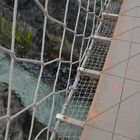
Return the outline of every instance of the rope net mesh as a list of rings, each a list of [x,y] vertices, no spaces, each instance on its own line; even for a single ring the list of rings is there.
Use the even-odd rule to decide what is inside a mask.
[[[0,51],[10,55],[11,65],[10,63],[9,79],[8,100],[7,107],[7,111],[6,115],[0,117],[0,121],[6,121],[6,125],[5,140],[9,139],[10,126],[12,121],[19,116],[23,114],[28,110],[32,110],[32,116],[29,134],[27,139],[30,140],[35,139],[35,140],[39,139],[41,134],[47,130],[46,135],[46,139],[56,139],[77,140],[79,139],[83,128],[72,125],[65,123],[55,119],[57,113],[59,113],[81,121],[85,121],[91,104],[93,100],[94,95],[99,80],[87,74],[81,74],[78,70],[74,77],[73,74],[73,66],[78,67],[77,66],[89,69],[91,70],[102,71],[106,56],[109,49],[109,45],[99,41],[94,40],[94,35],[112,38],[115,27],[117,21],[107,19],[103,19],[102,12],[113,13],[118,14],[121,6],[121,1],[115,0],[89,0],[82,2],[81,0],[77,0],[77,15],[75,21],[75,25],[72,29],[67,25],[67,21],[68,11],[71,10],[70,4],[70,0],[67,0],[65,4],[65,11],[63,20],[59,20],[50,15],[48,9],[49,2],[46,0],[45,5],[42,5],[38,0],[34,0],[34,2],[41,10],[44,15],[44,22],[40,60],[30,59],[18,57],[15,50],[15,37],[17,20],[18,0],[14,0],[13,18],[12,35],[11,48],[9,49],[3,46],[0,46]],[[21,110],[16,112],[15,114],[11,114],[11,96],[13,88],[12,82],[15,75],[13,75],[14,67],[16,61],[21,62],[29,63],[38,65],[40,69],[33,98],[31,103]],[[44,58],[45,40],[47,28],[46,29],[48,21],[52,21],[52,22],[61,26],[63,30],[61,33],[61,38],[60,47],[59,51],[58,58],[48,61],[47,62]],[[53,86],[51,92],[46,91],[46,94],[39,95],[41,79],[45,67],[50,65],[56,62],[58,65],[55,76]],[[34,123],[38,110],[42,110],[42,114],[44,109],[47,115],[45,127],[33,138],[32,135],[34,129]],[[67,78],[67,84],[64,89],[56,89],[59,80],[61,68],[66,63],[69,67]],[[72,35],[71,44],[71,49],[69,53],[69,60],[65,60],[62,56],[62,52],[64,51],[64,45],[66,37],[68,31]],[[77,50],[76,47],[80,48],[78,53],[77,51],[78,58],[77,61],[73,59],[75,50],[76,52]],[[83,26],[80,26],[80,18],[83,18]],[[77,46],[76,40],[80,41],[80,46]],[[45,108],[39,107],[45,102]],[[59,108],[56,103],[61,101]],[[83,17],[80,16],[82,12],[84,12]],[[89,17],[92,17],[92,21],[89,21]],[[96,9],[98,5],[100,8]],[[72,78],[75,77],[75,80]],[[86,27],[90,26],[90,28]]]

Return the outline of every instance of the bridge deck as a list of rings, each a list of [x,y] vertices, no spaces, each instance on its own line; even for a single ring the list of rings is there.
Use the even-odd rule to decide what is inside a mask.
[[[92,104],[89,113],[87,121],[82,134],[81,140],[139,140],[140,138],[140,78],[140,20],[140,0],[124,0],[114,35],[110,48],[104,67],[103,73],[101,75],[98,87]]]

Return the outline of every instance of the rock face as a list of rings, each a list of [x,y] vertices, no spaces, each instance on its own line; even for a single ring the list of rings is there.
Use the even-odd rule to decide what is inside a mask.
[[[42,38],[43,24],[44,17],[42,12],[35,3],[34,0],[20,0],[18,6],[17,28],[16,37],[16,46],[15,50],[17,56],[35,59],[40,59],[40,54]],[[47,24],[45,45],[44,60],[45,62],[54,59],[58,57],[61,40],[62,37],[63,27],[49,20],[48,20]],[[11,29],[12,23],[13,1],[15,0],[0,0],[0,44],[7,47],[10,47],[11,41]],[[55,18],[63,22],[66,1],[64,0],[49,0],[48,9],[50,15]],[[70,7],[72,7],[68,10],[67,21],[68,27],[74,29],[77,13],[77,8],[78,4],[75,0],[71,0],[69,6]],[[70,32],[66,32],[66,35],[63,48],[62,54],[62,58],[66,60],[70,60],[71,45],[73,37],[73,36]],[[47,68],[47,70],[45,69],[42,77],[44,82],[53,82],[55,78],[56,70],[57,72],[58,63],[56,63]],[[61,86],[63,87],[67,84],[66,82],[66,78],[69,70],[65,71],[65,66],[68,70],[69,65],[63,65],[61,66],[59,85],[57,86]],[[24,68],[35,75],[39,72],[40,67],[25,63],[24,63],[22,64],[21,64]],[[79,45],[78,45],[81,39],[82,38],[77,38],[76,41],[76,46],[75,52],[73,56],[74,60],[78,58]],[[82,18],[83,14],[85,15],[84,11],[81,15],[81,17],[79,25],[79,32],[82,32],[82,27],[84,24],[84,17]],[[44,6],[44,0],[40,0],[40,1]],[[32,71],[30,70],[35,70],[34,69],[38,71]],[[74,75],[73,73],[73,77],[74,79]]]
[[[23,55],[27,55],[27,51],[29,57],[29,50],[32,50],[32,53],[38,52],[33,50],[38,49],[36,50],[40,51],[41,41],[42,43],[43,22],[44,18],[43,13],[36,4],[33,0],[20,0],[18,6],[17,28],[16,41],[16,46],[17,54]],[[61,41],[62,36],[63,28],[62,26],[48,19],[47,22],[46,40],[45,51],[45,55],[46,59],[52,59],[58,57],[59,49]],[[49,15],[58,20],[62,22],[64,21],[65,8],[66,4],[66,0],[48,0],[48,11]],[[8,22],[12,22],[13,2],[15,0],[0,0],[0,14],[1,16],[0,21],[4,19]],[[78,2],[75,0],[70,0],[69,5],[67,16],[67,20],[66,22],[68,27],[74,30],[75,25],[78,11]],[[73,37],[73,34],[68,31],[66,31],[66,35],[64,44],[63,48],[62,57],[65,59],[69,59]],[[81,12],[79,20],[77,32],[82,33],[84,28],[86,12],[82,9]],[[87,37],[91,32],[93,16],[89,15],[88,20],[88,21],[86,32]],[[77,46],[74,54],[74,58],[78,58],[77,54],[81,45],[80,42],[82,38],[79,37],[76,41],[76,46]],[[86,7],[87,1],[88,0],[82,0],[82,4]],[[90,5],[90,10],[93,11],[93,2],[91,2]],[[1,25],[1,28],[6,28],[6,30],[12,30],[7,28],[5,23],[5,27]],[[45,1],[46,0],[40,0],[40,2],[44,5]],[[39,57],[38,53],[35,54],[35,55]],[[8,35],[10,31],[6,31]]]
[[[11,124],[9,136],[8,138],[9,140],[12,139],[14,140],[19,139],[23,140],[23,133],[22,126],[24,122],[25,115],[21,116],[23,117],[19,117],[12,122]],[[7,84],[4,83],[0,83],[0,116],[6,115],[7,103],[8,91],[7,93],[8,88],[7,90]],[[24,107],[20,104],[20,100],[12,93],[12,98],[11,109],[11,113],[14,114],[23,108]],[[0,140],[3,140],[4,138],[4,136],[6,128],[6,121],[0,121]]]
[[[30,128],[31,120],[31,116],[29,112],[27,110],[26,112],[20,115],[11,121],[9,133],[8,138],[8,140],[27,140]],[[7,104],[8,94],[8,84],[4,83],[0,83],[0,117],[6,115]],[[16,113],[24,108],[23,104],[22,106],[19,96],[18,98],[13,90],[12,92],[11,101],[11,109],[10,107],[11,115],[17,114]],[[39,122],[35,119],[33,132],[32,137],[33,140],[35,137],[45,126]],[[6,120],[1,120],[0,123],[0,140],[4,140],[5,133],[6,129]],[[44,132],[39,139],[40,140],[44,140],[46,137],[47,132]]]
[[[43,23],[44,17],[43,13],[36,4],[33,0],[19,0],[18,7],[17,25],[16,38],[16,46],[15,50],[17,56],[35,59],[40,59],[41,46],[42,42]],[[59,52],[62,36],[63,30],[63,26],[60,25],[48,19],[47,21],[46,34],[45,42],[44,61],[46,62],[53,59],[58,58]],[[14,0],[0,0],[0,44],[9,47],[11,43],[11,32],[13,8]],[[49,15],[58,20],[63,22],[65,12],[66,0],[48,0],[48,11]],[[78,0],[70,0],[69,5],[66,22],[68,27],[74,30],[76,22],[78,11]],[[62,60],[70,60],[71,47],[74,35],[70,32],[66,30],[66,33],[62,53]],[[50,81],[54,82],[56,71],[57,71],[58,63],[50,65],[44,71],[43,77],[43,81],[51,82]],[[69,69],[69,65],[62,65],[59,77],[58,86],[66,87],[67,81],[67,77]],[[86,13],[85,11],[81,9],[79,20],[78,24],[77,33],[82,34],[84,29]],[[73,61],[78,60],[80,48],[81,47],[82,37],[76,37],[75,43],[75,47],[73,57]],[[90,36],[92,25],[93,15],[88,15],[88,21],[86,31],[86,36]],[[35,68],[38,70],[41,68],[38,66],[30,65],[24,63],[24,68],[30,71]],[[91,1],[89,11],[93,11],[94,0]],[[72,72],[73,70],[72,78],[76,77],[75,76],[76,70],[76,66],[74,66]],[[86,8],[87,4],[87,0],[82,0],[82,5]],[[39,0],[44,6],[45,0]],[[86,46],[87,42],[85,39],[84,46]],[[36,75],[36,72],[33,72],[33,75]],[[64,70],[66,67],[67,71]]]

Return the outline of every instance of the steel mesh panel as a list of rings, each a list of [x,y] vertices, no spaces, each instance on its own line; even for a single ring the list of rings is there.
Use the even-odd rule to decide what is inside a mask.
[[[99,42],[95,42],[93,45],[92,49],[89,51],[89,55],[87,59],[87,63],[86,61],[84,68],[95,70],[100,71],[102,71],[106,57],[109,49],[109,45],[100,43]]]
[[[65,114],[73,118],[80,120],[85,120],[87,116],[88,110],[92,102],[94,95],[97,85],[98,80],[93,79],[85,75],[81,75],[77,85],[75,89],[74,88],[74,92],[71,100],[67,107],[66,113]]]
[[[107,13],[118,14],[120,11],[122,2],[120,1],[122,0],[113,0],[110,5],[109,8],[108,8],[104,11]]]
[[[113,35],[115,29],[116,23],[116,21],[114,20],[113,20],[106,19],[102,20],[102,23],[97,33],[98,36],[101,36],[111,38]]]
[[[58,129],[57,134],[58,134],[56,140],[58,139],[63,140],[79,140],[80,139],[81,131],[82,133],[82,128],[81,128],[67,124],[65,124],[61,123],[59,127],[59,131]],[[65,127],[65,132],[64,130]]]
[[[89,109],[91,104],[93,100],[94,94],[97,86],[98,80],[90,78],[90,77],[85,75],[81,75],[81,76],[75,89],[72,97],[67,107],[65,114],[66,115],[72,118],[74,118],[82,121],[86,120]],[[70,139],[78,140],[80,136],[81,128],[77,127],[74,127],[66,124],[64,125],[59,125],[62,127],[59,127],[58,132],[59,133],[63,135],[62,137],[69,140]]]

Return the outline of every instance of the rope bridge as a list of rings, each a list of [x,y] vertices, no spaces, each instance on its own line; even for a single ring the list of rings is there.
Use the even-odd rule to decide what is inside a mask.
[[[38,133],[35,140],[39,139],[39,136],[46,130],[48,130],[46,135],[49,140],[57,139],[76,140],[80,139],[80,136],[91,104],[93,100],[94,95],[98,82],[101,73],[103,68],[104,64],[106,58],[117,21],[119,11],[121,6],[122,0],[87,0],[87,4],[86,7],[83,6],[81,0],[77,0],[78,8],[77,17],[74,30],[67,26],[67,16],[69,5],[70,0],[66,0],[65,11],[63,22],[56,19],[49,14],[48,9],[48,0],[45,1],[45,6],[41,4],[38,0],[34,0],[34,1],[42,11],[44,14],[44,23],[42,39],[41,55],[40,60],[29,59],[23,58],[16,56],[15,47],[15,38],[16,28],[17,20],[16,22],[18,5],[18,0],[14,0],[13,20],[12,33],[11,49],[7,49],[5,46],[0,46],[0,50],[5,53],[10,55],[11,60],[9,80],[8,102],[7,111],[7,115],[0,117],[0,121],[5,120],[7,121],[5,136],[5,140],[9,140],[8,139],[9,130],[11,121],[29,109],[32,109],[32,118],[28,140],[32,140],[32,133],[34,125],[35,115],[37,108],[41,103],[46,101],[46,99],[50,98],[54,99],[52,101],[51,110],[47,126]],[[31,63],[36,64],[41,66],[40,71],[34,96],[32,104],[26,107],[12,116],[10,111],[11,101],[12,84],[14,65],[15,61]],[[44,62],[44,55],[45,41],[47,21],[50,20],[62,26],[63,26],[63,30],[59,53],[59,57],[50,61]],[[44,67],[56,62],[58,62],[58,66],[56,74],[52,92],[47,94],[46,96],[39,101],[37,100],[39,88]],[[56,87],[62,63],[63,64],[69,64],[69,72],[68,77],[67,84],[66,88],[58,91],[57,92]],[[73,37],[71,46],[70,59],[66,61],[62,59],[62,54],[66,33],[68,31],[73,34]],[[65,95],[64,104],[61,112],[54,112],[55,108],[56,96],[61,94]],[[76,37],[82,37],[79,55],[79,60],[73,61],[73,55],[76,45],[75,47]],[[86,12],[84,25],[82,33],[78,34],[78,26],[81,10],[83,10]],[[74,64],[78,64],[77,73],[73,85],[70,84],[72,74],[72,68]],[[92,23],[91,32],[89,36],[86,35],[86,31],[88,24],[88,20],[91,15],[93,16]],[[97,4],[100,4],[100,12],[97,12]],[[52,117],[56,117],[55,126],[53,121]],[[95,4],[94,5],[91,10],[90,6],[91,2]],[[87,43],[85,48],[85,42]]]

